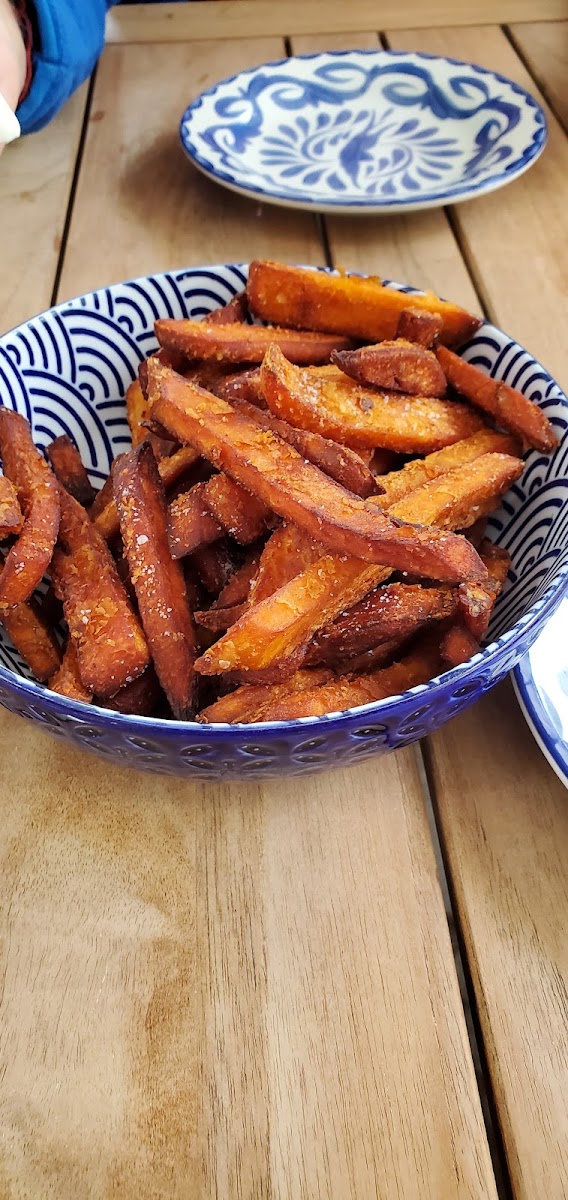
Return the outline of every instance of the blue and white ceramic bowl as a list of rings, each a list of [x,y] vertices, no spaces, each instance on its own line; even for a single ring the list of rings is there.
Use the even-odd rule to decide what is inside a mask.
[[[504,676],[527,650],[559,603],[568,577],[568,402],[544,368],[507,336],[486,323],[463,351],[466,358],[529,395],[544,407],[563,443],[552,459],[532,453],[522,480],[514,486],[490,524],[489,533],[511,552],[514,564],[509,583],[497,606],[491,631],[492,643],[468,663],[398,697],[330,716],[244,726],[202,725],[125,716],[68,700],[33,682],[3,631],[0,635],[0,704],[58,736],[113,761],[152,771],[203,779],[267,777],[303,773],[351,763],[411,743],[462,710]],[[4,403],[30,418],[35,441],[41,447],[63,432],[73,437],[96,486],[106,477],[113,457],[130,443],[123,396],[142,359],[156,347],[152,324],[157,317],[200,317],[227,300],[246,282],[246,267],[231,265],[186,270],[143,278],[86,295],[39,316],[0,339],[0,394]]]
[[[546,116],[531,95],[512,81],[479,66],[420,53],[362,50],[293,57],[243,72],[202,93],[185,111],[180,124],[181,142],[198,169],[233,190],[275,204],[323,211],[373,213],[429,208],[468,199],[503,186],[524,172],[540,154],[546,142]]]
[[[563,783],[568,788],[568,596],[566,596],[529,651],[515,668],[513,678],[515,689],[522,711],[539,747]]]

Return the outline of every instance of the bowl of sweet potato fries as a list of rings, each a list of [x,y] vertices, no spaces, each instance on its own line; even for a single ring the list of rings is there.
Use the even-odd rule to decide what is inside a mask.
[[[505,675],[530,646],[560,601],[568,579],[566,521],[568,402],[546,371],[507,335],[436,295],[369,278],[261,261],[179,271],[120,284],[60,305],[0,340],[0,703],[59,737],[140,769],[209,779],[301,774],[345,764],[410,743],[455,715]]]

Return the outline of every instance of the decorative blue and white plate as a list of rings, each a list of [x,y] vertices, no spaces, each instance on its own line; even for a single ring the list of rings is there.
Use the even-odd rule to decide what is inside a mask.
[[[541,750],[564,784],[568,788],[568,594],[529,651],[514,670],[513,679],[516,693],[525,718]]]
[[[311,208],[318,211],[374,213],[429,208],[468,199],[503,186],[527,170],[544,148],[547,132],[545,114],[532,96],[512,81],[486,69],[457,60],[416,53],[375,50],[326,53],[290,58],[242,72],[202,93],[184,112],[179,129],[185,152],[204,173],[236,192],[288,207]]]

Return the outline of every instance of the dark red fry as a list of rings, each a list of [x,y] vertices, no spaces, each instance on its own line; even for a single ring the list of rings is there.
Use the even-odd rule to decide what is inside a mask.
[[[303,459],[291,446],[235,411],[225,402],[197,388],[166,368],[155,366],[151,379],[159,394],[154,404],[158,419],[180,441],[190,443],[215,465],[254,493],[269,507],[339,554],[356,555],[368,562],[385,564],[420,575],[451,582],[483,576],[484,572],[474,548],[461,537],[433,529],[416,528],[394,520],[367,501],[354,496]]]
[[[272,516],[270,509],[247,489],[224,474],[220,473],[212,476],[203,486],[202,498],[212,515],[233,538],[242,545],[248,545],[256,541],[266,530]]]
[[[61,664],[49,680],[49,689],[70,699],[88,704],[92,702],[93,697],[91,692],[82,683],[76,651],[72,639],[68,638]]]
[[[263,552],[262,547],[251,547],[247,553],[244,562],[231,576],[214,603],[213,608],[220,608],[244,604],[248,597],[252,582],[258,573],[261,556]]]
[[[476,640],[480,642],[487,631],[495,603],[504,586],[510,566],[511,558],[508,552],[487,540],[482,540],[479,549],[480,556],[488,572],[487,580],[479,583],[463,584],[458,587],[458,603],[463,623]]]
[[[190,359],[211,360],[224,364],[261,363],[266,351],[271,344],[279,345],[289,361],[302,364],[319,364],[328,363],[332,350],[348,348],[352,345],[351,339],[326,333],[299,331],[272,326],[227,324],[209,324],[204,321],[162,319],[155,322],[156,336],[162,347],[180,352]]]
[[[420,396],[443,397],[446,391],[446,379],[436,357],[430,350],[402,339],[398,339],[364,347],[353,351],[333,351],[331,359],[344,373],[363,385]]]
[[[201,711],[196,720],[203,723],[247,723],[256,719],[254,714],[268,702],[273,702],[307,688],[321,685],[333,678],[331,671],[323,669],[315,670],[306,670],[302,669],[281,683],[251,685],[246,683]]]
[[[100,534],[108,542],[119,533],[119,520],[111,485],[113,476],[109,477],[99,492],[89,513]],[[190,447],[184,446],[175,451],[171,456],[158,460],[158,472],[167,491],[175,485],[189,469],[198,462],[200,456]],[[117,456],[116,462],[123,456]]]
[[[26,419],[18,413],[0,406],[0,450],[5,474],[15,486],[24,519],[23,526],[17,541],[8,552],[0,578],[0,607],[12,607],[28,600],[48,569],[58,532],[60,516],[59,485],[49,466],[33,442],[30,427]]]
[[[218,596],[227,585],[235,570],[235,562],[226,539],[222,539],[213,545],[202,546],[192,554],[191,563],[201,583],[211,595]]]
[[[143,672],[150,660],[146,640],[117,573],[114,561],[106,544],[81,506],[60,488],[61,518],[59,545],[53,556],[51,567],[52,582],[57,596],[62,600],[65,616],[77,655],[81,678],[85,687],[94,694],[107,697]]]
[[[168,514],[168,534],[171,555],[176,559],[180,558],[221,538],[224,533],[223,528],[213,516],[205,500],[206,483],[202,482],[195,485],[187,492],[180,495],[170,504]]]
[[[106,707],[115,711],[131,715],[148,716],[155,716],[156,710],[167,704],[152,663],[151,662],[142,675],[119,690],[112,698],[99,701]]]
[[[194,613],[195,620],[198,625],[214,633],[224,633],[243,615],[247,607],[246,603],[242,603],[231,606],[217,607],[212,606],[207,610],[199,610]]]
[[[195,635],[181,566],[171,558],[168,542],[166,499],[151,446],[143,443],[127,453],[113,470],[113,485],[125,555],[129,564],[131,580],[135,590],[142,624],[149,644],[156,673],[174,714],[179,719],[188,719],[193,711],[194,689],[194,661],[196,654]]]
[[[37,680],[43,682],[58,669],[61,659],[61,649],[53,630],[35,599],[31,598],[28,602],[3,611],[0,615],[0,623],[5,628],[17,651],[27,664]]]
[[[5,475],[0,475],[0,540],[19,534],[23,524],[23,518],[19,503],[16,489],[10,480]]]
[[[260,367],[226,375],[211,389],[214,394],[232,404],[237,400],[241,400],[263,410],[267,408],[262,391],[261,386]]]
[[[241,324],[246,321],[248,310],[246,291],[242,291],[234,295],[231,300],[224,305],[208,313],[204,319],[209,324],[222,325]]]
[[[440,314],[410,307],[401,311],[396,332],[396,338],[405,339],[417,345],[429,348],[437,342],[442,331],[443,321]]]
[[[290,444],[306,459],[349,491],[363,498],[378,493],[380,489],[375,476],[359,455],[347,447],[315,433],[295,428],[267,411],[262,411],[246,401],[237,398],[232,402],[235,409],[264,428],[271,430]]]
[[[68,436],[64,434],[55,439],[46,449],[46,455],[57,478],[62,485],[83,507],[88,508],[93,504],[96,494],[80,456],[78,449]]]
[[[524,440],[529,445],[543,452],[551,452],[558,444],[557,436],[542,409],[525,395],[501,381],[489,377],[481,370],[444,347],[439,347],[437,351],[438,359],[450,384],[473,405],[494,419],[496,424]]]
[[[392,583],[375,590],[316,634],[306,660],[310,665],[344,661],[351,671],[351,658],[372,649],[381,643],[396,639],[400,641],[416,632],[425,624],[450,618],[455,615],[458,603],[456,589]]]
[[[480,651],[479,643],[470,631],[463,625],[458,623],[451,626],[442,639],[440,646],[440,654],[446,669],[450,669],[467,661]]]

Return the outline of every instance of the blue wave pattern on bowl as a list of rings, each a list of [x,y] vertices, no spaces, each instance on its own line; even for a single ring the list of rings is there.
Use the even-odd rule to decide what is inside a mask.
[[[431,731],[463,709],[506,674],[526,652],[561,599],[568,575],[568,404],[557,385],[532,357],[503,333],[485,324],[466,347],[464,357],[524,391],[544,407],[563,443],[552,459],[531,453],[523,480],[516,484],[491,522],[491,535],[512,551],[516,567],[496,608],[491,634],[494,641],[470,662],[402,696],[329,717],[249,726],[204,726],[124,716],[71,702],[34,683],[4,631],[0,630],[0,704],[82,748],[88,748],[110,760],[161,773],[213,779],[300,774],[351,763],[406,744]],[[238,264],[174,272],[117,285],[64,304],[5,336],[0,343],[0,388],[3,402],[31,418],[34,438],[40,447],[66,431],[77,443],[95,486],[107,475],[112,458],[130,444],[123,395],[141,360],[156,347],[152,323],[159,316],[198,318],[229,299],[246,281],[246,268]]]
[[[187,153],[208,173],[246,191],[309,205],[389,207],[404,204],[425,204],[494,186],[521,172],[543,148],[547,127],[542,110],[522,88],[484,69],[455,60],[402,52],[350,51],[293,58],[245,72],[219,84],[190,105],[181,119],[181,138]]]

